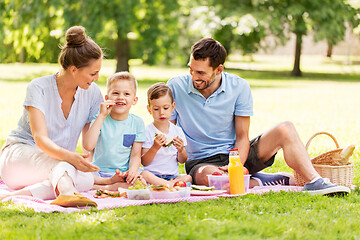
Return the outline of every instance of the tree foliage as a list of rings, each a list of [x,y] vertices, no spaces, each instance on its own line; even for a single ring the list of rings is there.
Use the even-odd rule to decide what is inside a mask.
[[[346,29],[346,25],[349,25],[355,27],[359,25],[359,20],[358,15],[357,17],[358,12],[356,8],[350,5],[345,3],[341,0],[335,0],[331,2],[332,8],[328,8],[328,10],[321,13],[317,12],[313,17],[315,24],[312,24],[312,29],[315,34],[315,41],[326,40],[329,48],[331,48],[336,45],[340,42],[344,40]],[[331,57],[331,53],[329,53],[328,57]],[[334,22],[339,23],[334,25]],[[333,19],[330,22],[329,19]]]
[[[85,26],[89,35],[104,48],[108,58],[117,58],[117,64],[116,71],[129,70],[129,58],[141,58],[146,64],[170,64],[179,63],[184,64],[188,59],[190,46],[200,38],[211,36],[222,42],[230,54],[233,50],[241,49],[243,54],[250,54],[270,47],[262,41],[268,36],[272,36],[276,45],[287,43],[293,33],[296,37],[296,45],[293,75],[301,75],[300,62],[302,38],[310,32],[314,33],[315,41],[327,40],[330,45],[335,45],[344,38],[345,22],[350,22],[354,27],[359,25],[359,10],[353,4],[354,0],[324,0],[320,1],[308,0],[167,0],[33,0],[26,1],[14,0],[1,0],[0,5],[0,61],[46,61],[55,62],[59,52],[58,44],[64,42],[64,33],[67,28],[74,25],[81,25]],[[347,4],[352,1],[352,5]]]
[[[176,43],[175,39],[178,35],[177,26],[177,22],[179,5],[177,1],[167,0],[115,0],[111,1],[105,0],[81,0],[75,2],[68,0],[67,5],[64,9],[64,16],[67,27],[76,24],[81,24],[96,37],[97,42],[101,43],[111,49],[110,54],[117,59],[117,67],[116,71],[129,70],[129,61],[131,54],[142,58],[146,63],[153,64],[163,60],[169,63],[170,59],[165,50]],[[165,54],[165,58],[161,59],[162,54]]]
[[[4,36],[0,46],[10,46],[15,51],[13,55],[19,56],[25,53],[25,60],[32,60],[41,61],[42,56],[49,61],[55,61],[59,52],[58,44],[64,41],[64,33],[67,28],[74,25],[82,25],[87,28],[88,35],[94,38],[100,45],[104,47],[109,57],[115,57],[117,61],[117,71],[124,70],[129,70],[128,62],[131,56],[142,58],[146,63],[153,64],[161,62],[170,63],[177,48],[177,37],[179,33],[178,17],[180,13],[178,1],[168,0],[116,0],[112,1],[102,0],[33,0],[29,1],[11,0],[5,0],[0,2],[1,29],[0,36]],[[9,61],[20,61],[19,57]]]
[[[223,40],[230,49],[235,44],[241,47],[244,54],[255,52],[260,48],[268,47],[261,45],[261,41],[267,36],[271,36],[275,38],[277,44],[284,44],[289,38],[292,32],[296,37],[294,64],[292,75],[301,76],[300,61],[302,42],[302,38],[311,31],[315,33],[315,40],[327,39],[333,46],[343,39],[345,30],[344,23],[348,21],[354,21],[358,12],[343,0],[324,0],[320,1],[306,0],[242,0],[238,1],[234,0],[212,0],[210,4],[219,6],[217,15],[221,17],[221,21],[222,25],[214,35]]]
[[[16,59],[17,61],[32,60],[40,60],[42,53],[48,49],[46,46],[50,47],[53,42],[58,43],[57,37],[50,33],[52,30],[56,30],[61,22],[61,11],[58,10],[58,1],[54,0],[34,0],[30,1],[10,0],[5,0],[1,2],[0,14],[2,25],[2,30],[4,35],[2,44],[5,46],[11,46],[20,59]],[[47,60],[52,59],[50,56],[54,51],[53,50],[48,52]]]

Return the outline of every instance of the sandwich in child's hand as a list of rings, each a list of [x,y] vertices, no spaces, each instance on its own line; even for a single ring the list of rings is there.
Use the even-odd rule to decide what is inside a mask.
[[[164,136],[166,136],[166,140],[165,144],[161,145],[164,147],[170,147],[173,143],[174,136],[172,137],[171,137],[167,135]],[[157,135],[159,134],[155,133],[155,137],[159,136]]]

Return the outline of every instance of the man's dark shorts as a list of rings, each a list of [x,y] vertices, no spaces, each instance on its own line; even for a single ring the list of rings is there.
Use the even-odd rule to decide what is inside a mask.
[[[207,165],[224,166],[229,164],[229,154],[217,154],[203,159],[187,161],[185,164],[185,169],[187,174],[188,174],[192,177],[195,184],[195,174],[200,167]],[[264,162],[258,158],[258,143],[261,135],[257,137],[250,141],[250,147],[248,157],[244,165],[248,169],[250,174],[258,172],[270,166],[274,163],[275,153],[268,161]]]

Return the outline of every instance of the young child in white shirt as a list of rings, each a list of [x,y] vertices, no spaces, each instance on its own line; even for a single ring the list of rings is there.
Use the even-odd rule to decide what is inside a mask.
[[[192,182],[191,176],[187,175],[179,175],[179,163],[184,163],[187,159],[188,156],[185,147],[186,143],[186,139],[182,129],[169,121],[170,118],[175,106],[171,89],[164,83],[156,83],[149,88],[148,93],[148,104],[147,108],[150,114],[153,116],[154,122],[150,124],[146,127],[146,140],[143,144],[142,149],[142,156],[141,160],[144,170],[141,174],[148,184],[149,183],[155,185],[166,185],[173,186],[177,181]]]

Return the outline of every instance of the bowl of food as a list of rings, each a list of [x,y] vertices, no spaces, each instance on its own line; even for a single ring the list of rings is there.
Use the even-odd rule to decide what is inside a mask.
[[[131,200],[147,200],[151,199],[151,193],[149,189],[134,189],[130,190],[126,190],[127,198]]]
[[[135,184],[132,186],[125,190],[127,195],[127,198],[133,200],[147,200],[151,199],[151,195],[150,190],[147,185],[143,183],[139,180],[137,180]]]
[[[150,186],[150,190],[152,199],[169,199],[182,198],[189,197],[191,188],[187,187],[169,187],[164,185],[160,185],[158,186]]]

